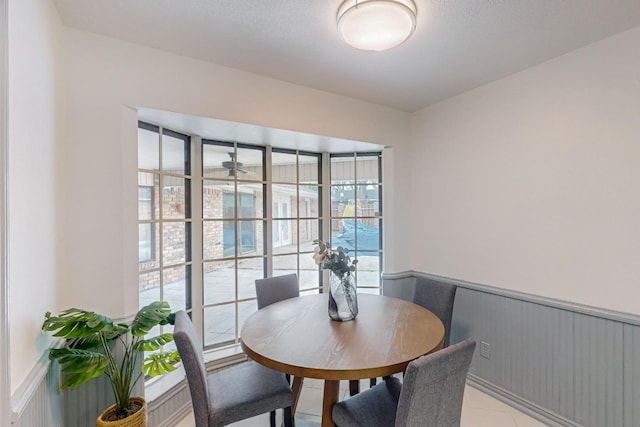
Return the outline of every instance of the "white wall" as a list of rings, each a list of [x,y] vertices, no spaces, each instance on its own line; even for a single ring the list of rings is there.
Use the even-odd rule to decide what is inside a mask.
[[[640,313],[640,225],[640,28],[636,28],[417,112],[411,117],[414,193],[412,209],[414,224],[411,261],[413,269],[469,281],[636,314]]]
[[[64,190],[63,264],[65,289],[62,298],[65,304],[97,309],[116,317],[128,315],[137,309],[136,158],[136,116],[128,107],[144,107],[309,133],[397,146],[408,141],[409,114],[403,112],[287,83],[72,29],[65,29],[66,71],[67,86],[65,112],[67,133],[63,150]]]
[[[59,45],[61,26],[57,12],[49,0],[10,0],[9,5],[9,80],[8,84],[9,110],[8,133],[8,187],[9,223],[8,282],[9,294],[11,393],[15,391],[27,376],[47,347],[47,337],[39,332],[46,311],[57,307],[58,270],[59,261],[57,244],[59,237],[57,200],[63,190],[58,186],[57,166],[60,135],[60,76],[57,57],[62,53]]]

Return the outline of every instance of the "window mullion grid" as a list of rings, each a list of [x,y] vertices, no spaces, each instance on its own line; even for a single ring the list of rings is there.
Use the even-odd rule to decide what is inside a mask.
[[[203,195],[202,190],[206,179],[204,175],[202,157],[203,144],[201,138],[191,137],[192,148],[191,159],[192,168],[190,176],[192,195],[191,206],[192,214],[191,219],[185,218],[185,222],[190,222],[192,230],[191,255],[191,271],[193,283],[200,284],[191,293],[194,324],[201,329],[201,335],[204,339],[204,289],[202,285],[204,281],[204,242]],[[254,220],[261,220],[263,225],[264,276],[273,276],[274,259],[273,240],[274,214],[273,205],[274,199],[273,188],[272,147],[263,147],[263,174],[261,182],[263,195],[262,217]],[[235,236],[234,263],[235,267],[233,288],[235,293],[234,304],[235,343],[239,338],[240,305],[253,299],[253,297],[240,298],[240,288],[238,266],[242,250],[240,243],[242,220],[249,220],[241,210],[239,174],[237,170],[230,182],[233,188],[235,208],[233,218]],[[331,242],[331,191],[332,187],[331,176],[331,163],[332,157],[330,153],[323,153],[319,156],[320,164],[319,171],[318,196],[320,207],[319,212],[318,237],[327,242]],[[295,221],[296,251],[297,257],[296,270],[300,276],[301,222],[300,198],[301,194],[301,162],[299,150],[295,150],[295,199],[297,204],[289,216],[282,221]],[[165,172],[161,166],[157,172],[160,181],[158,222],[159,226],[159,253],[162,254],[164,245],[163,232],[164,215],[162,208],[165,198],[162,190],[164,177],[175,174]],[[357,208],[357,201],[360,192],[358,186],[358,153],[352,153],[354,161],[354,189],[355,199],[354,220],[356,224],[362,215]],[[319,270],[321,291],[328,286],[329,270]],[[239,148],[245,146],[234,142],[232,146],[237,163]],[[160,273],[166,268],[162,255],[158,262]],[[160,166],[162,163],[162,129],[160,129]],[[165,293],[164,284],[165,278],[161,273],[161,296]],[[226,305],[230,302],[221,302],[207,305],[211,307]],[[381,193],[381,177],[377,184]],[[379,227],[382,226],[380,214]]]

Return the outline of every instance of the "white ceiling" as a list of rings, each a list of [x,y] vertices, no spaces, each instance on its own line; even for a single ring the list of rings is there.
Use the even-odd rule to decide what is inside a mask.
[[[337,9],[342,0],[54,0],[65,24],[69,26],[310,87],[412,112],[426,106],[505,76],[640,24],[640,0],[415,0],[418,7],[418,22],[415,34],[401,46],[385,52],[358,51],[344,44],[337,35],[335,21]]]

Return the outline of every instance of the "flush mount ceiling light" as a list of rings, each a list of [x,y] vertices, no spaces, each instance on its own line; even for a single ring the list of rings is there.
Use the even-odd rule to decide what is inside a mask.
[[[337,24],[340,37],[348,44],[358,49],[373,51],[383,51],[397,46],[406,40],[415,31],[417,10],[415,3],[411,0],[346,0],[341,4],[337,14]]]

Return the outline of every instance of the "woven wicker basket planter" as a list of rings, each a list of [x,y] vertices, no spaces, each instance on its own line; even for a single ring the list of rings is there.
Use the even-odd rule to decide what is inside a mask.
[[[129,400],[141,403],[142,405],[141,409],[132,415],[124,419],[113,421],[104,421],[103,419],[106,415],[115,410],[116,404],[112,405],[99,415],[96,421],[96,427],[147,427],[147,422],[146,403],[144,399],[139,397],[133,397]]]

